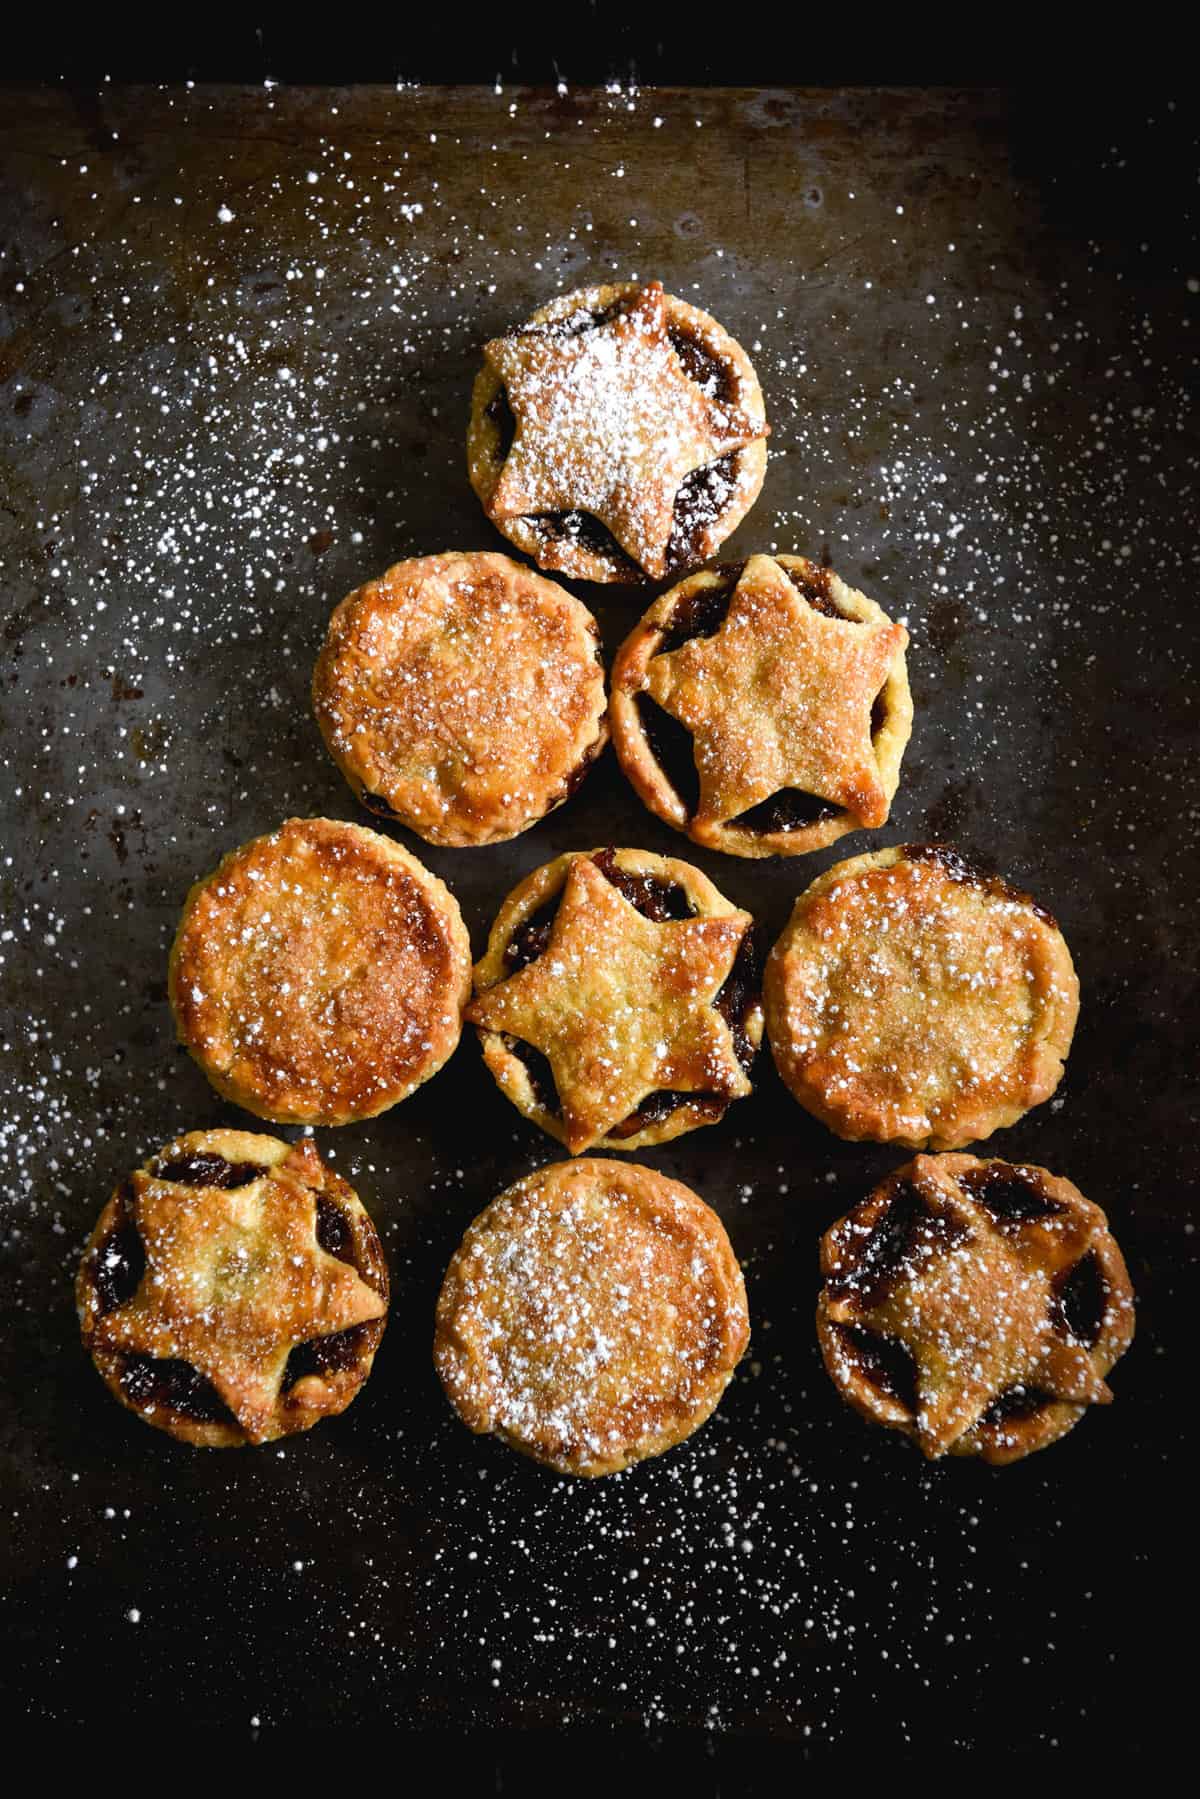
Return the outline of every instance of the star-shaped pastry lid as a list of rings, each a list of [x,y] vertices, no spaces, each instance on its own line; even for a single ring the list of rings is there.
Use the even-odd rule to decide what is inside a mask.
[[[660,921],[643,916],[587,855],[573,858],[545,950],[531,963],[477,995],[466,1015],[484,1030],[510,1034],[540,1051],[549,1060],[561,1104],[564,1137],[573,1154],[599,1143],[649,1095],[665,1089],[736,1098],[752,1089],[739,1061],[732,1029],[712,1004],[731,971],[751,921],[746,913]]]
[[[542,513],[583,511],[600,520],[625,552],[653,579],[666,574],[676,495],[689,474],[766,435],[765,425],[735,404],[711,397],[686,375],[669,333],[661,283],[651,283],[594,323],[563,322],[526,329],[486,344],[484,357],[504,386],[516,429],[504,466],[487,502],[488,515],[497,521]]]
[[[1116,1290],[1128,1280],[1102,1213],[1067,1183],[1039,1169],[959,1156],[919,1156],[828,1232],[822,1244],[823,1291],[818,1316],[827,1365],[840,1386],[852,1384],[854,1355],[845,1356],[838,1329],[885,1356],[898,1348],[911,1364],[912,1390],[873,1407],[882,1420],[906,1427],[928,1457],[937,1458],[963,1441],[1014,1391],[1077,1407],[1110,1402],[1112,1393],[1102,1377],[1133,1335],[1128,1303]],[[1065,1297],[1073,1274],[1099,1253],[1111,1278],[1090,1320],[1076,1320]]]
[[[843,809],[866,828],[885,823],[890,805],[872,739],[872,708],[908,638],[903,626],[884,619],[854,620],[821,610],[772,556],[755,555],[745,564],[718,630],[650,658],[644,686],[654,701],[691,733],[700,794],[693,822],[698,829],[726,824],[784,790],[794,790]]]
[[[130,1179],[132,1216],[145,1256],[145,1270],[131,1298],[95,1319],[89,1336],[93,1352],[114,1352],[188,1364],[210,1383],[252,1443],[276,1434],[275,1416],[289,1355],[296,1347],[384,1316],[387,1299],[362,1279],[357,1269],[326,1251],[317,1240],[317,1201],[305,1178],[302,1152],[297,1167],[278,1165],[235,1187],[187,1183],[139,1170]]]

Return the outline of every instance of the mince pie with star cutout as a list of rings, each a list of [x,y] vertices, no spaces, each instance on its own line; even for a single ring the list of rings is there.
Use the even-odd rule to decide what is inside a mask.
[[[503,555],[445,553],[402,562],[349,595],[333,614],[313,678],[314,708],[326,745],[364,806],[386,818],[394,818],[436,845],[471,846],[511,839],[561,804],[576,790],[607,741],[604,675],[596,623],[588,609],[561,587]]]
[[[259,1444],[304,1430],[348,1407],[370,1373],[386,1321],[389,1276],[376,1229],[350,1186],[322,1164],[311,1139],[294,1146],[268,1136],[216,1129],[190,1133],[168,1144],[117,1187],[95,1226],[78,1274],[77,1299],[83,1341],[110,1391],[141,1418],[182,1441],[212,1448]]]
[[[957,1149],[1015,1122],[1059,1085],[1078,1013],[1079,987],[1068,947],[1052,916],[1027,895],[976,867],[946,844],[896,847],[837,863],[803,892],[767,961],[764,984],[767,1029],[777,1069],[795,1099],[840,1137],[939,1149]]]
[[[724,898],[701,872],[683,862],[626,848],[567,854],[531,873],[504,901],[475,974],[475,997],[466,1015],[478,1028],[487,1065],[506,1097],[575,1155],[592,1148],[633,1149],[659,1143],[722,1117],[730,1102],[751,1092],[750,1069],[762,1035],[758,952],[753,919]]]
[[[748,1344],[749,1322],[742,1274],[720,1219],[690,1188],[637,1164],[590,1158],[545,1167],[505,1191],[471,1224],[447,1271],[437,1306],[433,1359],[449,1400],[469,1429],[490,1434],[559,1473],[589,1477],[613,1473],[681,1443],[712,1414]]]
[[[744,563],[694,574],[657,600],[623,644],[613,665],[611,711],[614,741],[623,770],[648,808],[703,846],[746,857],[801,854],[824,846],[851,831],[885,824],[913,718],[905,661],[908,634],[871,600],[846,585],[834,572],[797,556],[759,554]]]
[[[181,1041],[220,1093],[255,1115],[281,1123],[340,1125],[371,1117],[398,1103],[439,1070],[457,1045],[470,984],[470,944],[457,903],[447,887],[402,846],[362,826],[320,819],[295,819],[227,854],[214,872],[194,885],[187,898],[169,962],[169,996]]]
[[[745,353],[714,319],[651,282],[588,287],[553,300],[517,329],[485,345],[485,365],[475,382],[468,439],[468,475],[487,515],[505,536],[544,568],[599,582],[654,581],[710,558],[746,514],[761,489],[765,469],[767,428],[758,380]]]
[[[1105,1377],[1133,1340],[1133,1295],[1124,1261],[1100,1208],[1086,1200],[1072,1183],[1041,1168],[961,1155],[917,1156],[825,1234],[820,1251],[824,1282],[816,1317],[824,1364],[842,1396],[869,1419],[910,1436],[931,1460],[948,1453],[1005,1465],[1057,1440],[1079,1422],[1088,1406],[1112,1401]]]

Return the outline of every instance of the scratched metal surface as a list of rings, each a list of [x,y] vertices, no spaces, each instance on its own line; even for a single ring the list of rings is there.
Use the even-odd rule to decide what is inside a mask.
[[[1197,259],[1191,221],[1175,207],[1130,204],[1144,173],[1195,165],[1193,121],[1159,103],[1076,137],[996,94],[150,90],[0,94],[0,558],[2,647],[4,1085],[3,1600],[10,1711],[42,1725],[99,1719],[114,1691],[138,1723],[223,1725],[249,1735],[304,1723],[602,1729],[783,1738],[814,1754],[863,1739],[892,1754],[1078,1746],[1116,1714],[1129,1743],[1160,1732],[1158,1625],[1195,1259],[1185,1221],[1194,1160],[1195,784],[1191,694],[1194,436],[1187,401]],[[723,1124],[644,1158],[695,1186],[724,1216],[747,1271],[756,1343],[716,1419],[681,1451],[608,1484],[564,1485],[454,1425],[429,1367],[431,1311],[443,1265],[467,1221],[512,1178],[558,1153],[496,1095],[472,1041],[412,1100],[374,1123],[322,1137],[378,1219],[394,1270],[393,1316],[370,1386],[347,1416],[275,1452],[189,1453],[119,1411],[77,1349],[69,1277],[111,1182],[171,1133],[237,1119],[172,1043],[163,961],[184,891],[224,850],[293,814],[356,815],[309,717],[308,673],[332,604],[394,558],[445,547],[500,547],[464,479],[463,431],[479,343],[566,285],[652,274],[712,310],[753,351],[774,431],[765,493],[730,546],[822,553],[909,624],[916,724],[893,817],[877,843],[949,837],[1028,887],[1060,917],[1083,978],[1083,1016],[1061,1094],[993,1145],[1067,1174],[1111,1212],[1142,1300],[1137,1344],[1113,1377],[1118,1402],[1049,1452],[1001,1474],[962,1464],[934,1468],[842,1410],[819,1367],[811,1325],[818,1234],[900,1156],[834,1140],[789,1101],[769,1066]],[[610,754],[567,808],[515,843],[473,853],[416,848],[458,894],[477,950],[499,900],[521,873],[565,849],[613,841],[684,853],[623,785]],[[817,857],[761,866],[688,852],[774,936],[801,886],[865,835]],[[614,648],[644,602],[627,591],[580,588]]]

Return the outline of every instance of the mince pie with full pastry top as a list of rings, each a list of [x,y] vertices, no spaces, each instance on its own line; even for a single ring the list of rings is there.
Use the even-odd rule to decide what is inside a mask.
[[[167,1145],[115,1189],[92,1234],[78,1274],[77,1299],[83,1340],[108,1388],[129,1410],[178,1439],[202,1446],[226,1447],[267,1442],[305,1429],[347,1408],[370,1373],[386,1320],[389,1276],[376,1229],[350,1186],[322,1164],[311,1139],[294,1146],[268,1136],[218,1130],[189,1133]]]
[[[542,1168],[503,1193],[472,1223],[448,1268],[436,1311],[434,1361],[450,1402],[472,1432],[489,1433],[559,1473],[590,1477],[613,1473],[681,1443],[712,1414],[748,1344],[749,1326],[743,1277],[721,1221],[691,1189],[638,1164],[591,1158]]]
[[[512,839],[572,795],[607,742],[604,682],[597,627],[589,610],[560,587],[503,555],[446,553],[405,561],[349,595],[334,612],[313,678],[314,708],[326,745],[356,794],[370,810],[404,824],[432,843],[457,847]]]
[[[1086,1200],[1072,1183],[1039,1167],[960,1155],[920,1156],[894,1174],[825,1234],[820,1250],[824,1284],[817,1310],[818,1338],[827,1370],[842,1396],[869,1419],[907,1434],[931,1460],[947,1453],[1004,1465],[1051,1443],[1075,1426],[1088,1406],[1112,1401],[1105,1378],[1134,1335],[1133,1295],[1123,1258],[1100,1208]]]
[[[780,1075],[798,1102],[842,1137],[950,1150],[989,1136],[1051,1096],[1061,1079],[1078,1012],[1079,987],[1068,947],[1052,916],[1028,896],[974,866],[947,845],[898,847],[840,862],[821,876],[797,900],[791,917],[768,959],[764,987],[768,1036]]]
[[[576,1154],[595,1147],[632,1149],[662,1142],[722,1117],[730,1102],[752,1091],[749,1072],[762,1035],[758,952],[753,919],[726,900],[701,872],[683,862],[625,848],[564,855],[530,874],[505,900],[490,933],[487,951],[475,970],[476,995],[466,1015],[479,1029],[485,1060],[502,1091],[525,1114]]]
[[[339,1125],[374,1116],[403,1099],[439,1069],[457,1045],[470,984],[470,945],[457,903],[445,885],[401,846],[361,826],[323,819],[295,819],[232,852],[188,894],[170,959],[169,994],[180,1039],[220,1093],[254,1114],[277,1122]]]
[[[747,355],[715,320],[651,282],[588,287],[558,298],[536,311],[523,326],[485,345],[485,365],[475,383],[468,440],[469,478],[489,518],[505,536],[545,568],[599,582],[656,580],[710,558],[747,512],[761,488],[766,462],[766,426],[760,387]]]
[[[912,705],[904,661],[908,632],[830,570],[797,556],[763,556],[690,576],[655,602],[622,646],[613,665],[611,715],[615,745],[624,771],[648,808],[703,846],[746,857],[799,854],[825,846],[848,832],[885,824],[911,728]]]

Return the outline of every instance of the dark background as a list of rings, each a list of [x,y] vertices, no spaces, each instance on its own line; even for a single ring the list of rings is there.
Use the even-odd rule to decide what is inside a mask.
[[[1173,1678],[1191,1589],[1187,1444],[1192,1412],[1195,922],[1194,533],[1195,115],[1164,89],[761,89],[782,69],[720,70],[752,91],[643,92],[645,80],[712,81],[712,55],[630,43],[619,27],[546,69],[544,49],[518,50],[515,76],[569,87],[531,94],[482,49],[417,46],[382,67],[409,80],[504,75],[504,89],[293,90],[289,85],[366,73],[361,61],[235,30],[181,65],[154,38],[9,62],[8,77],[70,77],[0,94],[0,572],[3,591],[5,1109],[0,1114],[6,1307],[0,1412],[5,1709],[30,1728],[213,1730],[236,1745],[315,1728],[426,1729],[499,1756],[500,1777],[648,1742],[680,1773],[741,1789],[807,1758],[833,1764],[1156,1752],[1181,1724]],[[811,1328],[817,1235],[901,1155],[837,1142],[792,1105],[769,1067],[723,1124],[643,1158],[691,1183],[723,1214],[746,1268],[756,1340],[716,1419],[685,1448],[612,1482],[560,1484],[451,1420],[427,1360],[439,1274],[467,1221],[509,1180],[559,1153],[496,1095],[470,1040],[429,1087],[377,1122],[320,1138],[379,1221],[394,1269],[393,1317],[369,1388],[344,1419],[261,1454],[191,1454],[117,1410],[76,1347],[69,1279],[112,1180],[175,1131],[238,1120],[173,1046],[161,974],[183,892],[223,851],[292,813],[356,814],[307,713],[307,678],[330,608],[352,584],[399,556],[445,547],[499,546],[465,483],[462,440],[479,343],[562,285],[637,271],[704,303],[753,351],[775,435],[765,494],[729,547],[822,552],[909,625],[916,722],[891,825],[819,856],[762,867],[696,852],[644,813],[607,756],[572,804],[515,844],[475,853],[417,850],[458,892],[475,946],[516,876],[564,849],[620,840],[691,857],[776,935],[798,890],[832,861],[879,843],[948,836],[1030,888],[1059,915],[1083,980],[1083,1016],[1061,1094],[991,1146],[1067,1174],[1108,1210],[1140,1293],[1139,1338],[1113,1377],[1117,1405],[1019,1467],[936,1466],[844,1411],[821,1371]],[[615,648],[646,596],[579,586]],[[131,90],[96,74],[283,82],[273,89]],[[620,92],[575,92],[575,72],[620,80]]]
[[[751,85],[787,78],[814,86],[966,80],[995,84],[1000,76],[1057,87],[1063,97],[1100,76],[1127,84],[1140,57],[1137,43],[1116,54],[1100,37],[1084,42],[1046,15],[1039,20],[1036,57],[1023,33],[1000,29],[984,47],[961,25],[939,32],[932,10],[919,25],[910,17],[874,17],[867,31],[844,20],[815,14],[717,15],[666,9],[657,14],[628,0],[530,0],[507,11],[466,0],[450,16],[414,9],[383,16],[361,10],[332,29],[330,16],[306,18],[293,7],[212,7],[203,21],[147,8],[62,22],[28,12],[10,25],[0,81],[118,80],[157,83],[187,80],[323,84],[403,79],[431,83],[513,81],[551,86],[561,77],[576,83]],[[1059,59],[1070,56],[1071,80],[1060,79]]]

